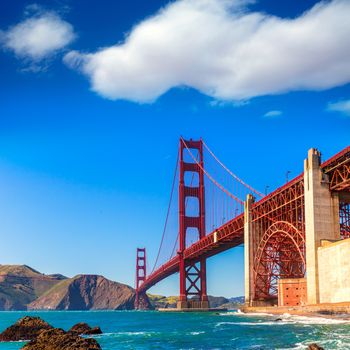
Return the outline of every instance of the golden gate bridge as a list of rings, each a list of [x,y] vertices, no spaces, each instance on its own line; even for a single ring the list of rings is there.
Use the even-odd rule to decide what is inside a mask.
[[[147,275],[146,266],[146,248],[138,248],[136,259],[136,293],[135,308],[142,308],[145,292],[160,281],[173,274],[179,273],[179,296],[178,309],[209,309],[206,280],[206,259],[217,254],[245,243],[245,275],[246,301],[250,306],[261,302],[276,303],[278,295],[278,279],[298,279],[306,276],[306,231],[308,218],[305,207],[305,178],[310,172],[309,168],[301,174],[266,196],[244,181],[225,166],[202,139],[196,141],[180,138],[179,146],[165,222],[158,252],[151,272]],[[322,164],[318,150],[309,150],[309,158],[316,160],[314,166],[321,173],[320,184],[326,186],[333,203],[336,197],[337,212],[334,217],[339,227],[339,238],[350,238],[350,146],[349,146]]]

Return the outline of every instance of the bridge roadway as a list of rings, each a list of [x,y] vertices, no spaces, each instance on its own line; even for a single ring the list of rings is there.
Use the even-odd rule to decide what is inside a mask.
[[[184,256],[187,262],[193,261],[197,262],[201,258],[207,258],[234,247],[238,246],[244,242],[244,214],[242,213],[221,226],[200,240],[188,247],[184,252]],[[321,166],[325,173],[329,174],[330,182],[330,188],[333,190],[345,190],[350,188],[350,146],[349,146],[325,162]],[[259,215],[263,215],[268,207],[274,208],[276,203],[280,203],[280,199],[287,197],[286,193],[293,187],[299,186],[303,179],[303,172],[301,174],[284,185],[263,198],[259,201],[253,204],[252,211],[256,211]],[[139,288],[140,293],[144,292],[165,278],[179,271],[179,256],[175,256],[150,274],[145,281]]]

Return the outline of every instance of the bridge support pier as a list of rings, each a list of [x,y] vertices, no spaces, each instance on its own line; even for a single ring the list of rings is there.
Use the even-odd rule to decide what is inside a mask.
[[[304,163],[304,187],[305,209],[305,229],[306,251],[307,281],[307,300],[308,304],[316,304],[320,302],[319,291],[319,286],[318,256],[317,251],[321,244],[321,240],[340,240],[339,211],[339,198],[337,193],[332,193],[329,189],[329,179],[322,171],[320,166],[321,162],[319,150],[313,149],[309,149],[308,156]]]
[[[248,194],[244,206],[244,263],[245,285],[245,302],[246,306],[252,306],[253,300],[253,239],[253,233],[251,215],[251,207],[254,202],[254,197],[250,194]]]

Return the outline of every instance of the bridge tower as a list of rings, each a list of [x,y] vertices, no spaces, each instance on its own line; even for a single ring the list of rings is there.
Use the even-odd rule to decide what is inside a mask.
[[[179,258],[180,288],[180,294],[179,301],[177,305],[177,309],[198,308],[204,309],[209,307],[206,284],[206,259],[202,258],[198,263],[186,260],[183,253],[186,248],[186,236],[189,229],[195,229],[198,233],[198,239],[205,237],[205,202],[204,179],[203,141],[184,140],[180,138],[180,151],[179,206],[179,248],[178,252]],[[186,204],[188,199],[192,197],[198,199],[198,215],[193,216],[193,213],[188,213]],[[198,183],[193,186],[190,184],[185,183],[185,177],[189,178],[198,174]],[[197,151],[198,160],[193,159],[193,150]],[[189,160],[184,157],[186,151]],[[186,173],[191,176],[186,177]]]
[[[142,300],[143,300],[142,296],[139,292],[139,288],[141,284],[145,281],[146,277],[146,248],[137,248],[136,263],[136,275],[135,288],[136,292],[135,305],[135,309],[139,309],[142,308]]]

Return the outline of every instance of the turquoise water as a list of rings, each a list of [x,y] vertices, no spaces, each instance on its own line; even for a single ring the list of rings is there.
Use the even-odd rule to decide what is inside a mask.
[[[56,327],[67,329],[77,322],[86,322],[92,326],[99,325],[105,333],[96,337],[103,350],[122,349],[260,349],[305,349],[307,343],[316,342],[327,349],[350,349],[350,323],[339,320],[330,320],[319,318],[298,317],[286,315],[282,316],[283,321],[275,322],[276,316],[247,315],[236,312],[220,313],[164,313],[156,312],[114,311],[74,312],[65,311],[61,312],[51,311],[53,312],[0,312],[0,327],[1,331],[13,323],[19,318],[25,315],[33,315],[41,317]],[[14,343],[0,343],[0,350],[20,349],[23,343],[12,342]]]

